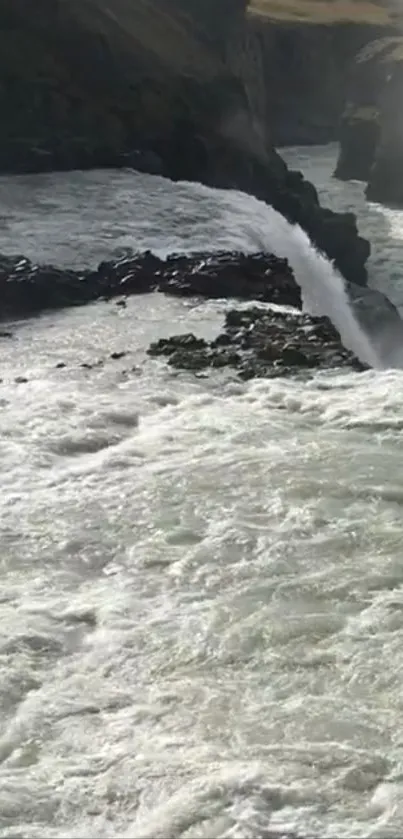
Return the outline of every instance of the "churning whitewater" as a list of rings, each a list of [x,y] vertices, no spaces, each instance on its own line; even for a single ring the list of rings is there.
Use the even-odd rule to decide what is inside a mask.
[[[304,307],[310,314],[328,316],[337,328],[345,346],[353,351],[363,361],[376,368],[382,366],[382,362],[371,345],[370,339],[363,331],[358,323],[350,306],[342,277],[328,259],[314,248],[307,235],[299,225],[292,225],[279,213],[262,202],[250,196],[232,192],[230,200],[235,213],[239,213],[239,228],[242,233],[242,240],[249,251],[254,247],[262,251],[271,252],[280,257],[286,255],[295,277],[301,288]],[[220,197],[225,199],[225,192]],[[247,221],[242,223],[246,215]]]
[[[277,379],[244,383],[221,370],[201,378],[175,372],[144,353],[150,341],[182,331],[213,337],[228,304],[167,298],[159,294],[129,299],[125,309],[104,303],[11,324],[12,338],[1,338],[0,447],[2,456],[0,626],[0,837],[121,837],[169,839],[258,839],[283,832],[305,837],[394,837],[403,832],[403,568],[401,558],[401,515],[403,495],[399,472],[403,407],[402,373],[398,370],[319,374],[306,381]],[[0,250],[60,264],[90,265],[114,252],[149,247],[160,253],[207,248],[268,248],[289,258],[301,286],[306,307],[332,316],[346,343],[363,359],[380,366],[348,305],[342,281],[326,259],[315,253],[304,234],[253,198],[127,173],[100,172],[4,179],[1,197]],[[343,207],[356,206],[361,226],[374,244],[371,282],[381,284],[381,269],[387,273],[388,236],[354,186],[331,182],[332,150],[318,150],[307,160],[298,149],[287,153],[313,169],[318,186]],[[394,272],[403,262],[403,214],[394,212]],[[401,305],[399,283],[386,290]],[[110,354],[123,351],[127,356],[113,361]],[[90,370],[81,364],[106,361]]]

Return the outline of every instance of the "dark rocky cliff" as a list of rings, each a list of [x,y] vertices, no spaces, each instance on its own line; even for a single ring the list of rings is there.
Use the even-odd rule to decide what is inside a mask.
[[[289,172],[273,146],[273,140],[288,142],[300,139],[330,139],[339,108],[340,92],[330,95],[340,74],[333,45],[346,57],[368,35],[366,27],[384,25],[375,18],[355,28],[331,29],[335,21],[310,21],[306,27],[292,18],[272,20],[271,8],[291,8],[291,1],[255,0],[265,8],[247,8],[247,0],[115,0],[113,7],[102,0],[36,0],[34,16],[30,0],[2,0],[0,7],[0,100],[2,119],[0,138],[0,171],[13,172],[125,165],[177,179],[197,180],[213,186],[246,190],[271,204],[290,219],[304,227],[318,247],[327,252],[347,278],[363,284],[366,280],[365,264],[370,246],[358,237],[354,217],[320,209],[314,188],[297,173]],[[316,8],[333,9],[332,3],[315,0]]]
[[[355,178],[367,182],[366,194],[369,199],[393,205],[403,205],[403,117],[401,104],[403,95],[403,39],[397,35],[372,42],[358,54],[350,83],[348,99],[343,118],[339,157],[335,175],[343,179]]]
[[[387,63],[388,70],[384,86],[379,99],[379,135],[372,166],[370,170],[366,192],[368,199],[399,206],[403,206],[403,117],[402,108],[403,86],[403,45],[399,43],[396,47],[396,60]]]
[[[362,21],[343,21],[333,17],[325,24],[320,17],[300,20],[292,13],[277,19],[278,4],[271,0],[263,0],[264,15],[245,0],[117,0],[112,9],[104,0],[36,0],[34,15],[30,0],[2,0],[0,7],[0,99],[2,118],[0,145],[0,171],[110,163],[123,153],[138,149],[156,152],[174,166],[175,148],[189,121],[200,120],[204,137],[222,120],[221,128],[235,126],[237,134],[250,135],[250,117],[252,112],[254,131],[275,144],[328,141],[335,138],[351,62],[362,45],[381,34],[385,24],[369,13]],[[242,131],[241,113],[245,114],[245,94],[248,100],[249,112]],[[195,142],[190,154],[202,153],[199,145]],[[299,0],[299,8],[308,5],[305,0]],[[323,5],[333,9],[331,0]]]

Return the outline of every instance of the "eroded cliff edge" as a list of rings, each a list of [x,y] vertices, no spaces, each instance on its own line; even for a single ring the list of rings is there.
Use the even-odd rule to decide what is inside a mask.
[[[326,28],[330,41],[324,40],[317,63],[305,57],[314,55],[314,28],[333,26],[334,21],[316,19],[296,51],[295,4],[292,0],[255,0],[252,11],[245,0],[115,0],[113,7],[104,0],[36,0],[34,16],[28,0],[2,0],[0,11],[0,97],[2,125],[0,136],[0,172],[19,172],[125,165],[177,179],[197,180],[212,186],[245,190],[270,203],[292,221],[300,223],[318,247],[329,255],[348,279],[365,284],[369,244],[358,236],[354,217],[320,209],[314,188],[298,173],[290,172],[272,146],[274,141],[297,139],[300,116],[297,80],[306,85],[323,60],[336,62],[329,45],[337,30]],[[331,103],[333,117],[324,117],[318,104],[327,86],[317,85],[312,101],[312,121],[319,120],[319,133],[328,131],[339,105]],[[356,28],[348,52],[369,35],[365,27],[383,27],[376,5],[365,3],[377,13]],[[335,8],[330,1],[312,0],[316,10]]]

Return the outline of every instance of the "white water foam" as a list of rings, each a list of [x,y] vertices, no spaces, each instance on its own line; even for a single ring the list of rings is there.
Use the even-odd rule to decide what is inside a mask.
[[[208,380],[171,370],[160,360],[145,359],[144,347],[157,338],[188,330],[209,338],[217,333],[226,303],[190,301],[151,295],[130,298],[125,309],[102,303],[14,325],[12,339],[0,339],[1,543],[0,622],[0,839],[88,837],[261,839],[293,831],[300,837],[402,836],[403,571],[401,557],[402,489],[399,470],[403,408],[402,373],[395,371],[320,373],[305,380],[279,379],[243,383],[218,370]],[[72,175],[68,201],[53,185],[52,200],[60,209],[42,217],[24,200],[24,222],[16,226],[12,249],[42,253],[58,262],[57,240],[66,259],[80,264],[113,243],[116,226],[132,232],[127,245],[166,249],[223,247],[285,249],[293,258],[306,299],[317,286],[320,259],[264,206],[247,197],[164,183],[151,201],[150,180],[106,172],[89,178],[96,214],[93,228],[83,222],[87,175]],[[89,370],[79,365],[103,358],[104,364]],[[109,354],[122,350],[128,354],[115,362]],[[116,181],[127,191],[123,207]],[[14,381],[21,373],[30,380],[24,385]]]

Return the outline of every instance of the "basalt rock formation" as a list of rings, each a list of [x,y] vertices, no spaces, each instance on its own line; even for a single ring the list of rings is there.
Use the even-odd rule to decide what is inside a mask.
[[[255,356],[264,337],[259,328],[255,333],[259,342],[252,347],[253,376],[269,367],[274,375],[277,367],[284,368],[282,349],[304,345],[310,363],[286,353],[290,366],[337,366],[342,362],[350,365],[353,357],[347,351],[340,354],[340,338],[328,321],[324,332],[319,331],[323,318],[298,317],[297,311],[302,309],[301,290],[286,259],[262,253],[246,254],[238,252],[225,252],[172,255],[163,260],[147,252],[100,263],[96,269],[79,271],[47,265],[36,265],[22,256],[0,256],[0,321],[12,321],[35,316],[47,311],[84,305],[98,301],[110,302],[114,300],[119,307],[125,308],[127,297],[154,292],[196,299],[230,299],[236,301],[254,301],[293,309],[289,318],[272,314],[264,322],[264,330],[272,323],[274,331],[268,338],[281,348],[281,364],[278,355],[271,357]],[[346,282],[346,290],[357,320],[368,335],[382,364],[402,367],[403,322],[395,306],[381,292]],[[240,350],[235,345],[243,336],[230,332],[230,341],[222,336],[213,349]],[[242,339],[242,368],[249,369],[245,335]],[[210,365],[211,347],[203,346],[203,353],[208,352],[203,364]],[[11,338],[9,328],[0,330],[0,338]],[[220,351],[221,361],[213,362],[217,366],[231,364],[223,359]],[[323,350],[327,360],[318,357]],[[236,326],[235,314],[230,327]],[[316,324],[314,334],[311,329],[312,324]]]
[[[381,93],[386,81],[387,72],[383,62],[378,60],[387,47],[388,39],[383,41],[373,42],[358,54],[351,75],[346,104],[341,122],[340,139],[340,151],[335,172],[335,176],[343,180],[355,179],[364,181],[368,180],[380,136],[379,113],[379,101]]]
[[[283,376],[316,369],[336,369],[345,367],[361,370],[367,369],[353,354],[342,346],[339,335],[327,317],[314,318],[306,314],[275,312],[259,307],[244,310],[230,310],[225,317],[224,329],[211,343],[192,334],[179,335],[153,343],[148,351],[151,356],[166,356],[170,365],[175,368],[197,372],[222,368],[233,368],[242,379]]]
[[[34,265],[28,259],[19,256],[11,257],[0,256],[0,320],[7,320],[36,315],[44,311],[83,305],[100,300],[108,300],[157,291],[184,297],[250,299],[301,308],[301,293],[286,260],[267,254],[218,253],[212,254],[174,255],[162,260],[149,252],[130,257],[101,263],[96,270],[76,271],[45,265]]]
[[[315,189],[298,173],[290,172],[274,149],[273,142],[317,141],[334,137],[350,56],[372,35],[384,30],[388,20],[384,7],[375,0],[365,0],[365,15],[355,13],[362,0],[349,0],[341,5],[325,0],[191,0],[115,0],[113,7],[104,0],[36,0],[34,16],[26,0],[2,0],[0,7],[0,98],[2,121],[0,136],[0,172],[25,172],[108,166],[126,166],[175,179],[195,180],[217,187],[241,189],[266,201],[307,231],[315,244],[331,258],[347,279],[365,285],[369,245],[358,237],[354,216],[336,214],[320,208]]]
[[[375,152],[373,164],[369,174],[366,192],[368,199],[394,205],[403,206],[403,118],[401,105],[403,93],[403,40],[395,44],[388,54],[388,59],[385,63],[386,69],[386,80],[379,99],[379,137]]]
[[[403,206],[403,118],[401,105],[403,94],[403,38],[396,36],[378,40],[370,44],[359,53],[351,80],[348,99],[342,123],[340,153],[335,174],[342,179],[358,179],[367,183],[366,194],[368,199],[391,205]]]

